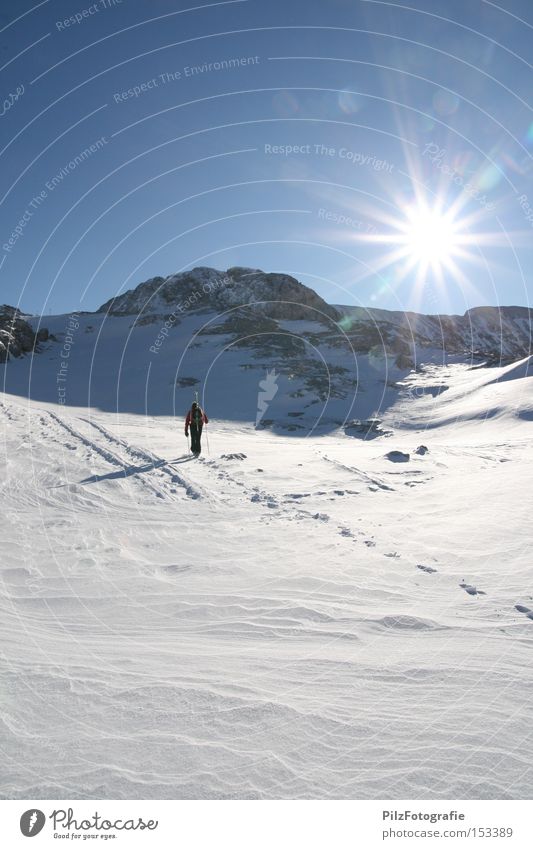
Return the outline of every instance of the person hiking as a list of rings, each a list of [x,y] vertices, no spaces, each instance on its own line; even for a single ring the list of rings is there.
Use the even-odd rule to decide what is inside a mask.
[[[197,402],[193,402],[190,410],[188,411],[185,422],[185,434],[188,438],[189,427],[191,434],[191,449],[193,454],[197,457],[201,454],[201,437],[203,425],[208,423],[208,418]]]

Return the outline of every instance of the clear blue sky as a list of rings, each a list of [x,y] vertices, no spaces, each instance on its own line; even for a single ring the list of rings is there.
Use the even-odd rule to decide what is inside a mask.
[[[95,308],[112,295],[143,280],[200,265],[243,265],[295,274],[331,302],[431,312],[460,312],[480,304],[530,304],[533,263],[533,70],[529,62],[533,37],[533,5],[526,0],[408,0],[404,3],[369,0],[249,0],[222,3],[167,0],[44,0],[3,0],[0,14],[2,79],[0,300],[36,313]]]

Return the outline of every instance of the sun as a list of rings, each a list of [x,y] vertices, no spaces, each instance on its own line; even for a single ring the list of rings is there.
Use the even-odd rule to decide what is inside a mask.
[[[398,286],[405,280],[410,279],[414,295],[420,299],[427,288],[435,283],[443,295],[451,283],[467,286],[469,282],[461,268],[464,263],[472,261],[476,240],[468,231],[468,221],[457,216],[455,208],[445,205],[443,199],[435,198],[432,204],[427,198],[420,197],[409,204],[397,204],[397,214],[383,216],[383,231],[363,236],[364,240],[371,243],[386,245],[388,249],[373,264],[373,273],[394,267],[394,284]]]
[[[407,208],[405,212],[405,221],[402,226],[399,241],[406,258],[410,258],[415,263],[437,270],[443,266],[449,265],[455,254],[458,243],[456,228],[450,214],[443,214],[437,210],[420,206]]]
[[[478,267],[486,273],[487,267],[482,248],[506,247],[506,234],[480,228],[485,224],[486,210],[476,209],[467,213],[464,208],[468,200],[463,194],[451,202],[445,193],[427,195],[419,181],[413,178],[414,189],[408,201],[403,193],[392,193],[388,208],[379,208],[369,200],[361,207],[369,221],[374,221],[377,225],[365,232],[363,228],[350,236],[351,241],[379,248],[371,261],[365,260],[364,266],[355,276],[354,284],[358,284],[368,278],[375,278],[378,298],[388,290],[399,290],[405,283],[409,286],[413,303],[422,304],[428,293],[442,301],[445,307],[451,291],[460,287],[462,293],[478,298],[479,294],[473,280]]]

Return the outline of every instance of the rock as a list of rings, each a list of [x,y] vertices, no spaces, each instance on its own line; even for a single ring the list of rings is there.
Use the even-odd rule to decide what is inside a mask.
[[[347,423],[344,428],[346,435],[362,438],[366,440],[375,438],[379,436],[383,436],[390,435],[390,431],[383,430],[381,427],[381,420],[374,418],[363,420],[353,420]]]
[[[478,590],[474,585],[470,585],[463,581],[458,585],[462,588],[470,595],[474,596],[477,595],[484,595],[486,594],[483,590]]]
[[[48,331],[43,327],[36,335],[28,322],[22,318],[21,312],[16,308],[3,304],[0,308],[0,363],[5,363],[10,358],[16,358],[35,350],[37,344],[48,340],[49,336]]]
[[[410,455],[406,453],[396,450],[388,452],[384,457],[392,462],[408,462],[410,459]]]
[[[425,446],[421,445],[416,448],[416,449],[414,453],[418,455],[423,455],[427,454],[429,449]]]
[[[409,370],[414,368],[415,364],[411,356],[405,353],[401,353],[396,357],[395,364],[399,369],[404,370]]]

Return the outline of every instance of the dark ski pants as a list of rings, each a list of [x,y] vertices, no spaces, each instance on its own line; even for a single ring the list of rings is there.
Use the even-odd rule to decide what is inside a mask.
[[[190,431],[191,437],[191,449],[193,453],[197,454],[201,454],[201,443],[202,425],[198,428],[191,425]]]

